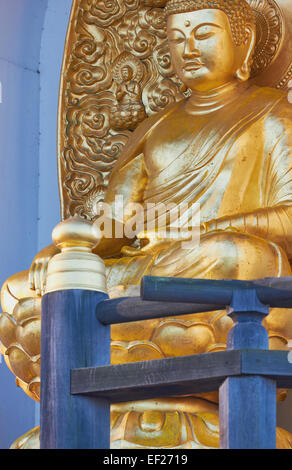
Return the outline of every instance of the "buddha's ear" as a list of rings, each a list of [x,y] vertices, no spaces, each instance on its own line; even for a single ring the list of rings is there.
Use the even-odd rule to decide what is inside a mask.
[[[253,54],[256,42],[256,32],[254,27],[248,25],[247,27],[246,25],[246,30],[248,33],[248,38],[247,42],[244,46],[245,55],[243,63],[242,63],[240,68],[236,71],[236,78],[241,81],[247,81],[250,77],[250,72]]]

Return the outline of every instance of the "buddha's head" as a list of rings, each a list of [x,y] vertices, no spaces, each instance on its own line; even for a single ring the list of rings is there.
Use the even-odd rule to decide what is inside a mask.
[[[175,71],[184,84],[194,91],[208,91],[224,85],[235,80],[244,81],[248,80],[250,76],[250,67],[255,45],[255,19],[251,8],[245,0],[169,0],[166,6],[167,26],[167,31],[172,61]]]

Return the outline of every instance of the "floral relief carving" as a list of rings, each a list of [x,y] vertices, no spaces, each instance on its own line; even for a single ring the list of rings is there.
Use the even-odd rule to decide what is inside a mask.
[[[248,0],[255,13],[256,17],[257,41],[252,68],[252,74],[256,75],[264,70],[273,60],[277,53],[281,43],[283,35],[283,20],[281,12],[274,0]]]

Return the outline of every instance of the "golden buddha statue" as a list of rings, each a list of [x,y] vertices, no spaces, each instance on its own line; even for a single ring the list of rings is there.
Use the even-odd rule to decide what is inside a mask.
[[[108,289],[111,296],[131,295],[144,275],[215,279],[254,279],[268,276],[275,277],[291,275],[292,235],[292,110],[285,93],[273,88],[256,86],[250,78],[252,61],[256,43],[255,16],[246,0],[169,0],[166,5],[167,35],[173,67],[182,83],[191,91],[190,95],[143,121],[134,132],[114,167],[105,196],[105,202],[113,208],[113,220],[126,225],[127,217],[121,220],[120,213],[115,213],[115,197],[123,196],[124,209],[129,203],[152,204],[200,204],[200,244],[189,241],[187,246],[182,246],[183,240],[157,236],[157,232],[145,230],[135,238],[104,238],[95,251],[105,259]],[[218,393],[126,403],[112,406],[112,448],[210,448],[219,447]],[[112,364],[223,350],[232,321],[224,311],[205,313],[112,326]],[[52,245],[36,255],[30,270],[14,275],[6,281],[2,289],[2,307],[5,313],[0,317],[0,337],[8,364],[18,378],[20,385],[34,398],[39,398],[39,384],[36,370],[39,365],[39,341],[40,299],[45,288],[47,262],[58,250]],[[285,309],[273,309],[264,322],[269,334],[271,349],[285,349],[292,336],[291,314]],[[291,448],[292,438],[285,430],[277,429],[277,444],[278,448]],[[152,222],[155,227],[158,216],[155,212]],[[166,234],[172,230],[169,224],[164,227]],[[279,391],[279,399],[286,393]]]

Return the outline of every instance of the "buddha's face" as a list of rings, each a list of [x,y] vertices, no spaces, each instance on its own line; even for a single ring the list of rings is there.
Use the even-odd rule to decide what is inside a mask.
[[[128,81],[131,80],[132,76],[132,71],[130,67],[126,66],[124,66],[121,70],[121,74],[124,81]]]
[[[167,30],[170,47],[172,63],[177,74],[184,84],[194,91],[208,91],[223,85],[235,79],[236,71],[240,65],[236,47],[234,42],[228,17],[223,11],[215,9],[205,9],[192,12],[174,14],[169,16],[167,23]]]

